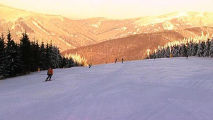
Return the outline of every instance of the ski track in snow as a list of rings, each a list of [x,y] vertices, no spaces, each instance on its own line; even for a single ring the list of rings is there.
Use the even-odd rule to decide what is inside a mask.
[[[78,67],[66,69],[58,69],[54,70],[53,82],[43,82],[46,77],[46,71],[32,73],[29,75],[16,77],[0,81],[0,120],[213,120],[213,59],[209,58],[199,58],[193,57],[188,59],[184,58],[161,59],[151,60],[135,61],[122,63],[102,65],[93,66],[89,69],[88,67]]]

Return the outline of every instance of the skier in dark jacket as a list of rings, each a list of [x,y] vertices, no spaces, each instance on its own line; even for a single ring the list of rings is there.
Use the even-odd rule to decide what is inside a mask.
[[[89,66],[90,69],[92,67],[92,63],[90,63]]]
[[[115,63],[117,63],[117,57],[115,60]]]

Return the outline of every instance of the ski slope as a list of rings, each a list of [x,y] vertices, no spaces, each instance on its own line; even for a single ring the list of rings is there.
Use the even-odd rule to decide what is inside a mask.
[[[86,67],[79,67],[67,69],[58,69],[54,70],[53,81],[47,82],[43,82],[46,77],[46,71],[38,72],[27,75],[0,81],[0,120],[213,120],[213,59],[209,58],[192,58],[187,59],[183,58],[161,59],[137,61],[121,63],[94,66],[90,69]]]

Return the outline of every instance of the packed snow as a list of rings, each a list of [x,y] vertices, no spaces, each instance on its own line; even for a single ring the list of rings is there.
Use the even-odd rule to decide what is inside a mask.
[[[29,75],[6,79],[0,81],[0,120],[213,120],[213,59],[209,58],[193,58],[183,58],[159,59],[152,60],[134,61],[130,62],[93,66],[89,69],[88,67],[78,67],[67,69],[58,69],[54,70],[53,81],[47,82],[43,82],[46,77],[46,71],[33,73]]]

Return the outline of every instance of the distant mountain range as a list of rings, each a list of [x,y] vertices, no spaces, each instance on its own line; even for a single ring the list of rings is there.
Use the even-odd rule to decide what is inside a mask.
[[[206,33],[213,34],[213,13],[201,12],[203,13],[195,12],[175,12],[163,15],[157,16],[150,16],[130,19],[118,20],[109,19],[103,18],[93,18],[89,19],[73,20],[62,16],[42,14],[28,11],[21,10],[2,5],[0,5],[0,33],[6,34],[7,31],[10,30],[16,42],[18,42],[22,33],[26,30],[32,40],[37,40],[40,42],[49,43],[51,42],[59,47],[63,53],[72,54],[78,53],[83,56],[90,61],[96,64],[108,62],[112,62],[115,57],[123,57],[128,60],[139,59],[144,58],[144,53],[147,48],[155,48],[159,45],[163,45],[170,41],[179,40],[186,38],[198,36],[203,32],[205,35]]]
[[[201,36],[201,32],[199,31],[203,31],[204,34],[213,34],[213,27],[195,27],[193,28],[188,28],[188,29],[173,31],[175,30],[169,30],[161,32],[150,33],[146,33],[128,36],[128,37],[121,38],[110,40],[96,44],[83,47],[75,48],[77,49],[72,49],[62,52],[63,55],[70,54],[76,54],[76,53],[82,56],[88,60],[88,63],[98,64],[109,63],[114,62],[117,57],[119,62],[123,57],[125,61],[126,60],[138,60],[143,59],[148,56],[147,55],[147,49],[149,49],[153,50],[157,48],[159,47],[157,46],[164,46],[166,43],[174,41],[180,41],[187,37],[186,36],[190,37]]]

